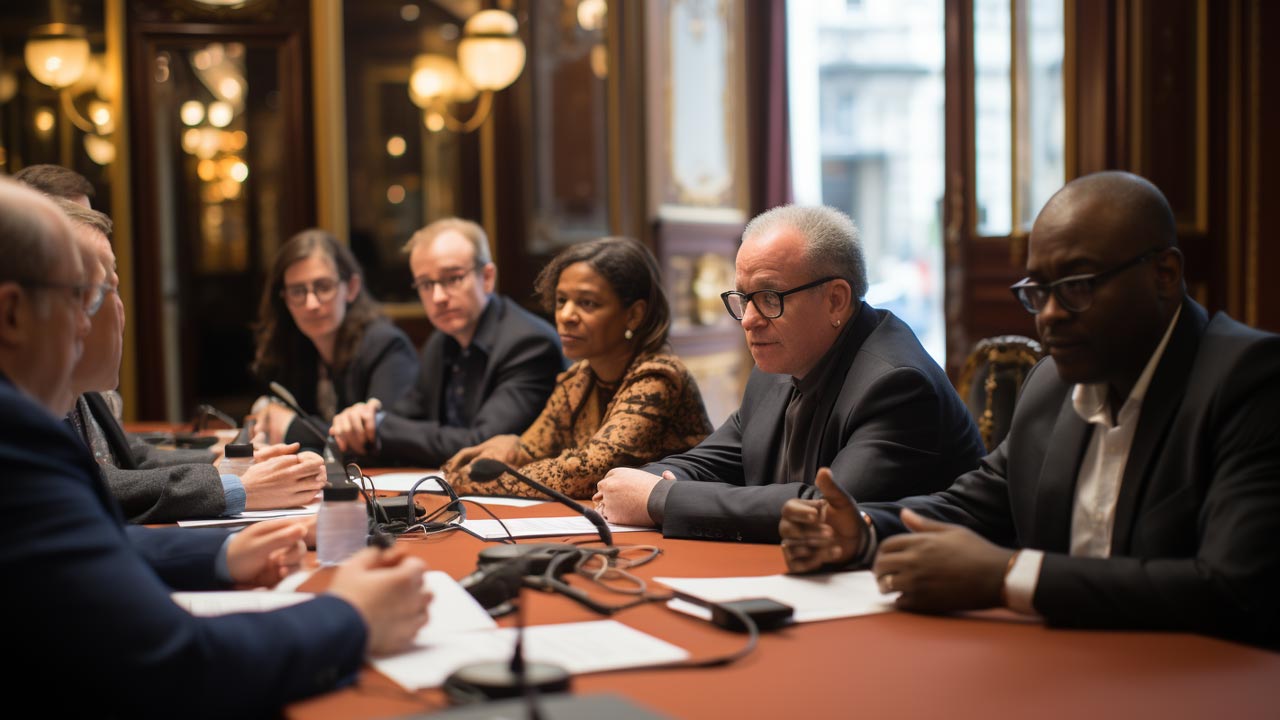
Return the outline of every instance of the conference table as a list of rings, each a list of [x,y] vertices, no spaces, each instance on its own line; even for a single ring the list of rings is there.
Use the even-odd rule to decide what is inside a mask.
[[[788,626],[762,634],[756,651],[728,666],[705,669],[619,671],[573,677],[574,694],[613,693],[658,714],[678,718],[982,718],[1034,716],[1040,718],[1280,718],[1280,653],[1187,633],[1057,630],[1001,610],[960,616],[931,616],[896,612]],[[663,554],[635,571],[638,576],[719,577],[770,575],[786,571],[776,546],[664,539],[657,531],[615,534],[615,544],[659,546]],[[397,717],[448,708],[448,701],[441,689],[408,692],[367,665],[353,685],[287,707],[285,715],[296,720]],[[612,619],[686,649],[694,659],[727,654],[742,646],[746,636],[671,610],[659,601],[612,614]],[[478,552],[490,544],[459,531],[428,536],[402,535],[396,545],[456,579],[474,571]],[[523,591],[524,612],[529,625],[598,620],[603,617],[566,597],[534,590]],[[566,507],[550,503],[525,508],[489,506],[501,518],[569,515]],[[586,536],[521,540],[525,542],[574,541]],[[595,591],[592,596],[613,603],[620,597]],[[487,517],[469,505],[470,518]],[[499,622],[505,627],[515,623],[510,615]],[[439,505],[434,496],[421,504]]]

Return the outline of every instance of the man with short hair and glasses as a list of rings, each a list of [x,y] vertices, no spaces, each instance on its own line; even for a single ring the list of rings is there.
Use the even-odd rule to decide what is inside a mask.
[[[739,409],[696,448],[638,469],[614,469],[601,480],[596,498],[609,522],[661,527],[665,536],[776,543],[782,506],[789,498],[814,498],[813,476],[819,466],[836,466],[841,486],[859,498],[892,499],[944,487],[949,477],[974,467],[983,447],[972,418],[946,377],[905,324],[889,312],[865,304],[867,285],[865,264],[853,220],[833,208],[786,206],[763,213],[747,226],[735,263],[737,289],[721,294],[728,313],[741,324],[755,364]]]
[[[780,526],[784,558],[795,573],[827,568],[870,567],[901,609],[946,612],[1005,606],[1056,626],[1194,631],[1280,648],[1280,555],[1275,548],[1280,523],[1280,336],[1245,327],[1221,313],[1212,317],[1187,295],[1173,214],[1163,194],[1147,180],[1125,172],[1102,172],[1073,180],[1049,200],[1031,228],[1026,278],[1011,289],[1034,318],[1047,355],[1024,380],[1006,440],[973,471],[962,475],[944,491],[890,503],[855,504],[821,469],[816,477],[825,499],[789,501]]]
[[[478,224],[455,217],[434,222],[414,234],[404,246],[413,276],[412,283],[435,330],[422,349],[419,381],[385,411],[379,402],[358,403],[335,415],[330,431],[343,450],[378,462],[437,467],[463,448],[475,445],[495,435],[523,432],[540,413],[565,363],[555,331],[548,323],[495,291],[496,273],[485,232]]]

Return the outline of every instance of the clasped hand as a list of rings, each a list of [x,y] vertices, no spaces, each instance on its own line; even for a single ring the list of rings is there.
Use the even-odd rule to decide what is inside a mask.
[[[906,508],[900,517],[909,532],[890,537],[881,542],[871,568],[882,592],[898,592],[897,608],[924,612],[943,612],[986,608],[1000,605],[1005,571],[1013,551],[992,544],[965,527],[926,518]],[[835,483],[828,467],[820,469],[814,481],[824,498],[816,500],[793,499],[785,503],[779,528],[784,558],[790,572],[800,573],[839,568],[849,563],[863,551],[862,543],[869,539],[855,501]]]

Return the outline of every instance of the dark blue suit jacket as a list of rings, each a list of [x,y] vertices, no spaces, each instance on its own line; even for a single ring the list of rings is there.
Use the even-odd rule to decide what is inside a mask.
[[[1052,625],[1193,630],[1280,647],[1280,433],[1280,336],[1251,329],[1221,314],[1210,321],[1203,307],[1188,299],[1147,391],[1123,476],[1115,516],[1110,559],[1071,557],[1068,553],[1077,474],[1090,437],[1088,425],[1072,410],[1071,385],[1062,381],[1051,358],[1041,361],[1024,383],[1006,440],[974,470],[960,477],[945,491],[892,504],[863,504],[881,537],[904,531],[897,510],[908,506],[925,516],[966,526],[1001,545],[1046,551],[1032,604]]]
[[[0,375],[0,575],[6,584],[0,600],[5,650],[12,662],[3,684],[23,693],[50,715],[78,707],[109,716],[251,716],[271,713],[292,700],[327,690],[356,671],[362,662],[367,630],[354,608],[336,597],[326,596],[275,612],[196,618],[172,603],[170,591],[220,588],[214,565],[227,531],[127,527],[99,478],[94,460],[72,432]]]

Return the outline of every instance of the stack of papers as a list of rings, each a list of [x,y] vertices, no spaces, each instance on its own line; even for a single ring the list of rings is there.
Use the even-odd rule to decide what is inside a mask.
[[[316,515],[321,502],[317,501],[304,507],[286,508],[269,510],[245,511],[237,515],[214,519],[192,520],[182,520],[177,523],[179,527],[202,527],[244,525],[272,519],[288,517],[299,517]]]
[[[470,663],[510,659],[513,650],[516,630],[499,627],[481,606],[459,584],[442,571],[428,571],[423,579],[433,593],[429,622],[418,632],[412,649],[397,655],[370,660],[374,667],[408,690],[440,686],[453,671]],[[688,657],[687,651],[612,620],[528,627],[525,632],[524,651],[526,660],[554,663],[575,674],[679,661]],[[245,591],[237,592],[188,592],[172,594],[176,603],[197,615],[208,616],[232,613],[269,611],[301,602],[314,596],[309,593],[273,591]]]
[[[707,602],[720,602],[752,598],[768,598],[793,607],[795,622],[809,622],[892,611],[897,593],[882,594],[871,571],[857,571],[805,576],[782,575],[720,578],[688,578],[656,577],[658,581],[677,591]],[[711,614],[709,609],[684,600],[674,599],[667,604],[674,610],[709,619]]]

